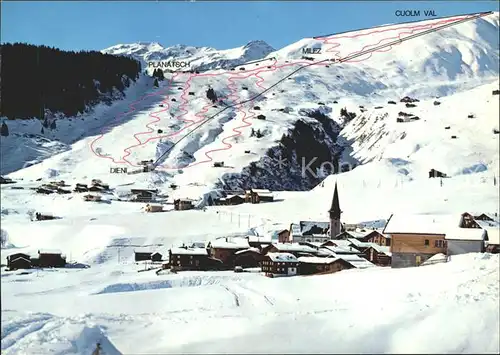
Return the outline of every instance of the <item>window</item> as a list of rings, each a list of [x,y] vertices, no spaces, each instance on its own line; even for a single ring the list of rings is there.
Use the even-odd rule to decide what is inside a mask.
[[[424,244],[425,246],[429,246],[429,240],[427,239],[425,239]]]
[[[446,248],[447,244],[446,241],[442,240],[436,240],[435,243],[435,247],[438,248]]]

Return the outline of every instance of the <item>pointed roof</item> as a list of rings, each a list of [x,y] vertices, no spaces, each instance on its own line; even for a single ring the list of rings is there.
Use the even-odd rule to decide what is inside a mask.
[[[333,197],[331,206],[329,212],[331,217],[336,218],[340,218],[341,213],[338,195],[337,183],[335,183],[335,187]]]

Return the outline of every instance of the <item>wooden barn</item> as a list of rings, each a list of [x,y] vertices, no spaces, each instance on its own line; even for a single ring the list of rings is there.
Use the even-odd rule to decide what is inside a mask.
[[[24,253],[17,253],[7,256],[7,266],[9,270],[24,269],[30,269],[32,266],[30,258],[30,256]]]
[[[220,270],[224,268],[222,261],[213,258],[208,254],[208,250],[204,248],[190,248],[186,246],[182,246],[180,247],[169,249],[169,261],[171,269],[178,270]]]
[[[234,266],[240,266],[243,268],[247,268],[260,267],[262,262],[265,257],[258,248],[249,248],[244,250],[240,250],[235,253]]]
[[[271,191],[266,189],[251,189],[245,191],[245,202],[254,204],[262,202],[272,202],[274,201],[274,197]]]
[[[350,264],[342,259],[334,257],[323,258],[317,257],[298,257],[299,265],[299,274],[302,275],[325,274],[334,273],[342,270],[355,268]]]
[[[61,251],[57,250],[51,250],[45,249],[43,250],[38,250],[38,266],[42,268],[62,268],[66,266],[66,259],[63,255]]]
[[[391,266],[392,255],[390,251],[390,246],[381,246],[372,242],[371,246],[364,250],[364,257],[369,261],[378,266]]]
[[[159,190],[155,189],[131,189],[131,194],[135,195],[134,196],[131,201],[138,202],[150,202],[154,201]]]
[[[235,267],[236,252],[246,250],[250,248],[247,238],[235,237],[231,238],[225,237],[227,238],[219,238],[212,241],[207,245],[211,257],[215,259],[221,260],[224,265],[228,267]]]
[[[243,204],[245,201],[245,197],[240,195],[227,195],[226,197],[219,199],[220,202],[225,205],[236,205]]]
[[[175,199],[174,202],[174,209],[177,210],[189,210],[194,208],[193,200],[184,198],[182,199]]]
[[[96,195],[88,194],[83,196],[84,200],[90,202],[100,202],[102,198],[100,195]]]
[[[150,261],[152,257],[153,252],[149,250],[145,249],[138,249],[134,250],[134,258],[135,262],[144,261]]]
[[[154,262],[161,262],[163,260],[163,256],[162,254],[158,252],[155,252],[151,254],[151,261]]]
[[[267,277],[286,276],[292,276],[297,275],[298,271],[299,262],[295,255],[288,253],[271,253],[266,254],[261,264],[261,269]]]
[[[437,177],[442,178],[446,178],[447,176],[446,174],[442,172],[435,169],[431,169],[429,172],[429,178],[435,178]]]

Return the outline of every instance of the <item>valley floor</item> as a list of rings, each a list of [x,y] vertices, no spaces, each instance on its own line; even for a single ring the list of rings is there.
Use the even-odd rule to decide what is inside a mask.
[[[329,275],[269,279],[259,273],[207,272],[186,272],[175,274],[155,275],[155,271],[137,272],[141,267],[134,264],[108,264],[85,269],[64,269],[26,273],[2,271],[2,334],[1,345],[3,354],[90,354],[98,341],[106,354],[135,353],[149,354],[168,353],[220,353],[231,352],[254,353],[499,353],[499,255],[483,254],[455,256],[449,263],[406,269],[380,268],[344,271]]]

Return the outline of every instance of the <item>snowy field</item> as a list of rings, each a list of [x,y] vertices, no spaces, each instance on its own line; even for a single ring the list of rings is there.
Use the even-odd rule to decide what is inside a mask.
[[[89,354],[96,342],[100,342],[106,354],[133,353],[149,354],[168,353],[436,353],[499,353],[499,255],[470,254],[456,257],[449,263],[415,268],[394,270],[383,268],[343,271],[332,275],[270,279],[258,274],[235,274],[231,272],[185,272],[181,274],[156,276],[153,271],[137,273],[138,266],[112,264],[77,270],[40,271],[22,275],[2,273],[2,354]]]

